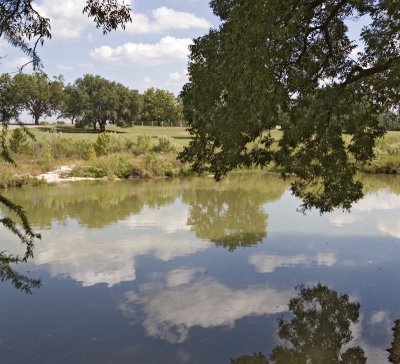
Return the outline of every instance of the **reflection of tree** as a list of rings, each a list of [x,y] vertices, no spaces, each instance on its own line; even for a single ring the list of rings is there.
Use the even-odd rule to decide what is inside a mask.
[[[344,351],[345,347],[352,339],[350,324],[358,322],[360,304],[349,302],[349,298],[346,294],[341,295],[320,283],[310,288],[300,287],[298,296],[290,300],[289,309],[294,317],[289,321],[280,319],[278,336],[289,343],[284,346],[278,345],[272,351],[270,358],[276,364],[361,364],[366,363],[364,352],[360,347],[351,347]],[[267,363],[260,361],[255,361],[259,353],[252,356],[242,357],[242,361],[231,361],[236,364]]]
[[[11,266],[11,264],[16,264],[22,261],[17,257],[12,256],[8,256],[3,253],[0,253],[0,281],[3,282],[8,281],[18,290],[20,290],[26,293],[31,293],[33,289],[41,287],[41,281],[37,279],[33,279],[19,273],[14,270]]]
[[[133,214],[138,214],[145,205],[155,208],[173,202],[176,198],[179,192],[173,188],[158,188],[152,184],[150,188],[144,188],[140,185],[136,186],[131,184],[120,183],[118,184],[81,184],[74,186],[63,187],[59,186],[55,188],[50,187],[12,191],[7,192],[13,200],[24,206],[27,214],[32,225],[43,228],[49,228],[53,220],[64,222],[69,218],[75,219],[82,225],[91,228],[100,228],[127,218]]]
[[[232,251],[239,246],[248,246],[257,244],[266,236],[268,215],[262,209],[262,204],[278,199],[285,190],[285,184],[271,176],[260,179],[260,174],[252,178],[248,176],[244,179],[237,177],[221,183],[203,186],[185,191],[182,198],[190,207],[188,223],[199,238],[209,240]]]
[[[252,355],[246,356],[248,355],[243,356],[233,359],[231,359],[230,364],[267,364],[269,363],[267,359],[263,353],[255,353]]]
[[[400,320],[397,320],[393,323],[395,324],[393,328],[392,327],[393,335],[393,340],[390,347],[387,351],[389,352],[389,358],[388,358],[390,362],[396,364],[400,364]]]

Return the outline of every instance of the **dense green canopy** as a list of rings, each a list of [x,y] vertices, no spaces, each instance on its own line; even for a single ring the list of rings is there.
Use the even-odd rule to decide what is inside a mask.
[[[185,115],[194,138],[181,156],[182,160],[191,162],[195,171],[212,171],[217,179],[238,166],[265,166],[274,161],[285,174],[296,174],[297,178],[292,186],[293,192],[304,200],[303,208],[318,207],[322,213],[336,207],[349,208],[353,202],[362,196],[362,185],[355,180],[357,166],[372,159],[375,139],[383,134],[378,115],[383,112],[398,111],[400,96],[400,2],[392,0],[309,0],[280,1],[276,0],[212,0],[211,6],[222,23],[220,27],[195,40],[191,50],[189,68],[189,83],[185,85],[182,94]],[[359,39],[350,39],[348,22],[362,17],[371,21],[363,28]],[[280,125],[283,135],[275,140],[270,132]]]

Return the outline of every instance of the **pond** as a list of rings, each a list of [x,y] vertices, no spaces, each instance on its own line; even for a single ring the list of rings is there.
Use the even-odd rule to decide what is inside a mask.
[[[217,185],[211,178],[139,182],[85,183],[6,191],[5,195],[24,207],[35,230],[42,234],[42,240],[36,244],[33,258],[26,264],[19,264],[14,268],[26,281],[26,293],[9,280],[0,283],[0,341],[1,363],[97,363],[265,363],[270,354],[276,363],[302,363],[308,358],[312,363],[349,362],[389,363],[387,348],[400,336],[393,336],[392,327],[400,315],[400,177],[364,177],[366,196],[354,206],[351,213],[338,211],[320,216],[315,210],[305,215],[297,211],[301,202],[292,196],[287,184],[271,174],[233,174]],[[18,252],[19,242],[2,227],[0,231],[0,251]]]

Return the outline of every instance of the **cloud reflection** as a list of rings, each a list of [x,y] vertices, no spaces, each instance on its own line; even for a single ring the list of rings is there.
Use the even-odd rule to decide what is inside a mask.
[[[139,294],[132,292],[127,292],[124,297],[124,303],[119,307],[125,315],[131,316],[134,311],[133,306],[137,304],[142,304],[145,315],[143,323],[146,333],[150,336],[162,339],[170,343],[181,343],[188,339],[190,329],[194,327],[209,328],[224,326],[229,327],[234,327],[236,321],[251,315],[269,315],[283,312],[287,310],[287,303],[292,291],[286,290],[281,291],[267,286],[253,286],[243,289],[236,290],[211,278],[202,278],[191,284],[181,284],[177,287],[168,287],[169,282],[167,277],[167,287],[163,285],[156,288],[152,286],[143,288]],[[166,276],[176,275],[176,270]]]
[[[289,256],[278,255],[274,254],[254,254],[249,257],[249,263],[254,266],[256,270],[260,273],[271,273],[275,271],[275,269],[282,267],[308,266],[310,266],[314,264],[320,266],[332,266],[336,263],[337,259],[335,252],[319,252],[313,257],[308,256],[304,254],[295,255]]]

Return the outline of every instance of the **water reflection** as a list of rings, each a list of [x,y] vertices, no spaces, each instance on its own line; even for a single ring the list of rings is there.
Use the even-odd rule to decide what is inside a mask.
[[[388,351],[389,355],[389,360],[391,363],[398,364],[400,363],[400,320],[396,320],[394,323],[394,327],[392,328],[393,334],[393,340],[390,346],[387,351]]]
[[[235,289],[212,278],[207,278],[204,270],[197,268],[181,268],[170,272],[157,283],[143,285],[139,291],[132,291],[126,292],[119,307],[122,313],[128,318],[134,320],[136,316],[136,305],[142,305],[145,316],[143,321],[143,325],[147,335],[165,340],[170,343],[182,343],[187,340],[191,329],[197,327],[208,329],[218,327],[233,328],[238,320],[251,316],[265,316],[284,312],[288,309],[286,304],[291,294],[291,290],[281,290],[264,285],[257,285],[242,289]]]
[[[363,350],[358,346],[351,346],[351,341],[354,337],[350,327],[359,321],[360,303],[350,302],[348,295],[338,293],[321,284],[317,284],[311,288],[299,287],[299,292],[297,297],[290,299],[289,304],[289,310],[293,316],[291,320],[280,319],[278,334],[280,339],[285,341],[284,345],[276,345],[270,355],[270,360],[277,364],[316,364],[329,363],[358,364],[365,363],[367,359]],[[232,364],[268,363],[267,359],[264,354],[259,353],[248,356],[244,356],[231,360]]]
[[[211,189],[203,186],[185,191],[183,195],[183,201],[190,206],[189,212],[188,223],[199,238],[210,240],[218,246],[222,246],[232,251],[239,247],[246,247],[260,243],[267,234],[268,215],[263,210],[263,204],[279,199],[287,186],[270,176],[268,180],[262,179],[257,179],[240,184],[220,185]]]

